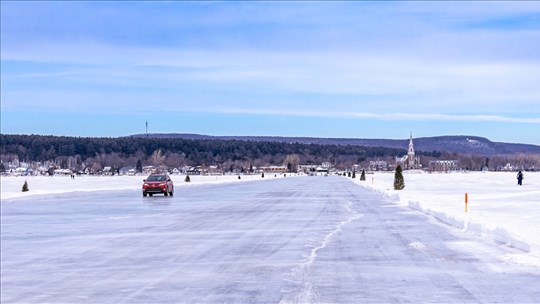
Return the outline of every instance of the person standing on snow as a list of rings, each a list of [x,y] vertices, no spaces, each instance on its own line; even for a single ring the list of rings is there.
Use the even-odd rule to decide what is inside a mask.
[[[521,187],[522,183],[523,178],[524,180],[523,173],[520,171],[522,170],[520,170],[517,175],[518,185],[520,185]]]

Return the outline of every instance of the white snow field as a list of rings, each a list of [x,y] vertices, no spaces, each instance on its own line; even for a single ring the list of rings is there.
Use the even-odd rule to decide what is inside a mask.
[[[354,182],[381,192],[398,203],[429,214],[446,223],[467,232],[515,247],[529,254],[509,255],[505,258],[526,264],[540,266],[540,173],[534,173],[524,172],[525,178],[521,187],[517,185],[517,172],[476,172],[436,173],[430,174],[419,171],[404,171],[405,189],[398,191],[393,190],[394,173],[375,173],[374,175],[366,174],[366,181],[359,181],[359,177]],[[465,193],[468,194],[468,209],[465,213]]]
[[[142,197],[139,182],[131,189],[27,196],[1,199],[1,303],[387,303],[394,302],[479,303],[540,303],[540,267],[519,263],[507,257],[531,254],[447,225],[421,212],[399,204],[380,193],[358,185],[343,177],[268,178],[263,181],[197,185],[176,188],[175,197]],[[407,187],[413,188],[412,177],[406,176]]]

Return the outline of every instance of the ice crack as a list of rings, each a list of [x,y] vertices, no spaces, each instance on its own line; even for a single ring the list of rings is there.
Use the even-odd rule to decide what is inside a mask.
[[[327,234],[324,237],[318,246],[312,248],[309,255],[307,256],[305,261],[298,266],[298,270],[296,272],[300,277],[299,284],[300,286],[290,293],[281,299],[280,304],[291,303],[312,303],[316,298],[316,290],[311,282],[310,271],[318,255],[318,251],[327,247],[327,246],[334,236],[342,231],[344,226],[363,216],[364,215],[354,211],[351,207],[353,202],[349,201],[344,207],[350,215],[346,220],[340,222]]]

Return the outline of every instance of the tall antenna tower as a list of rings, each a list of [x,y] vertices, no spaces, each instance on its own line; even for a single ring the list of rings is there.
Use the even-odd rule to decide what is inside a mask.
[[[146,137],[148,137],[148,121],[146,121]]]

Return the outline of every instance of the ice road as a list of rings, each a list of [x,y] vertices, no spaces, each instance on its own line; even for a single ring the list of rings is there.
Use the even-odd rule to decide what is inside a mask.
[[[502,257],[520,253],[515,249],[473,236],[445,225],[419,212],[394,204],[379,194],[357,185],[342,177],[291,177],[261,182],[177,187],[174,197],[142,197],[140,190],[66,194],[2,201],[1,209],[1,303],[326,303],[425,302],[462,303],[479,302],[540,302],[540,269],[516,264]]]

